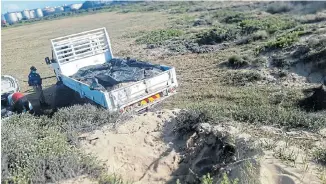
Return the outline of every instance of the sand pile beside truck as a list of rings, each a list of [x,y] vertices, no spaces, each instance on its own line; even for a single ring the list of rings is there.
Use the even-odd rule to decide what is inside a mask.
[[[75,74],[71,77],[89,85],[94,89],[103,91],[107,90],[108,91],[119,88],[123,85],[149,78],[154,77],[164,71],[159,65],[154,65],[146,62],[140,61],[135,60],[137,59],[125,59],[115,58],[104,64],[97,65],[85,67],[81,69]]]

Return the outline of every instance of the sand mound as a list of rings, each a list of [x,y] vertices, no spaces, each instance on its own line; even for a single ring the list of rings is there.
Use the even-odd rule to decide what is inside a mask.
[[[120,124],[114,129],[106,127],[88,134],[80,135],[85,138],[82,142],[82,149],[96,156],[106,166],[108,174],[114,174],[119,175],[125,180],[137,183],[174,183],[178,180],[182,183],[201,183],[202,176],[208,173],[213,177],[214,183],[220,183],[225,172],[230,180],[234,180],[239,179],[239,183],[268,183],[273,184],[286,183],[314,183],[312,179],[307,176],[305,180],[301,180],[299,171],[288,168],[270,154],[257,149],[257,140],[254,140],[251,135],[242,132],[234,126],[224,123],[215,123],[203,113],[199,113],[174,110],[164,110],[157,112],[151,112],[136,116],[129,120]],[[65,183],[93,183],[85,178],[79,178]]]
[[[168,143],[164,142],[163,139],[172,139],[168,133],[162,135],[163,126],[167,119],[174,115],[172,111],[162,111],[164,112],[146,114],[135,117],[132,120],[118,126],[115,131],[109,131],[105,130],[93,132],[92,134],[82,136],[87,136],[86,140],[82,142],[82,148],[87,152],[92,153],[97,156],[99,160],[103,161],[107,168],[108,173],[115,173],[122,176],[126,180],[133,181],[136,183],[164,183],[171,178],[171,173],[177,168],[179,156],[177,154]],[[170,128],[168,123],[166,127]]]

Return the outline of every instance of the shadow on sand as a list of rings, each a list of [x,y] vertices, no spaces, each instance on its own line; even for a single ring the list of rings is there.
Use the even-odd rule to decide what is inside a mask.
[[[35,92],[31,89],[24,92],[25,93],[30,93],[26,95],[27,98],[31,103],[37,116],[44,115],[50,116],[51,117],[57,110],[59,108],[72,106],[78,104],[82,104],[86,103],[86,99],[81,99],[77,93],[70,89],[62,85],[58,85],[54,84],[54,85],[44,87],[43,90],[44,95],[46,103],[49,105],[45,107],[40,106],[39,100]]]

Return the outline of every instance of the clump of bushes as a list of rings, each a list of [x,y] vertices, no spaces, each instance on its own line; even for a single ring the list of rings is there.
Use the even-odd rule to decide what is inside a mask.
[[[200,104],[197,103],[190,107],[192,108],[199,109],[204,109],[210,113],[214,118],[219,119],[231,118],[232,119],[241,122],[245,122],[257,124],[262,125],[278,125],[293,128],[300,127],[312,129],[320,129],[326,127],[326,116],[324,112],[318,113],[309,113],[301,110],[292,105],[283,106],[283,104],[272,104],[268,101],[264,101],[267,99],[264,97],[269,95],[265,93],[267,89],[257,88],[251,88],[243,87],[239,88],[237,85],[237,91],[234,91],[231,86],[228,91],[232,91],[230,96],[225,96],[224,99],[215,100],[211,100],[208,102],[203,102]],[[295,99],[289,99],[289,97],[284,97],[284,102],[282,103],[294,102]],[[226,98],[231,100],[225,101]]]
[[[229,13],[225,15],[225,17],[220,21],[223,22],[224,22],[228,24],[237,23],[242,21],[247,18],[249,17],[245,14],[240,12],[229,12]]]
[[[290,32],[289,32],[279,36],[274,40],[267,42],[266,46],[265,44],[265,49],[278,49],[287,47],[291,45],[299,40],[299,36],[305,32],[301,31],[292,31]]]
[[[248,19],[250,16],[250,14],[245,13],[237,11],[232,10],[220,9],[214,13],[212,17],[213,19],[217,19],[221,22],[229,24],[237,23],[243,21],[241,20]]]
[[[293,5],[291,5],[288,3],[280,3],[276,2],[271,5],[269,7],[268,5],[267,12],[272,14],[281,13],[285,13],[291,11]]]
[[[86,174],[92,177],[97,177],[102,174],[102,168],[96,164],[95,160],[92,156],[84,154],[78,150],[78,133],[95,129],[104,124],[115,123],[117,117],[104,110],[88,105],[82,106],[78,105],[68,108],[60,109],[51,119],[44,116],[36,117],[28,114],[20,115],[15,115],[1,123],[2,128],[1,135],[2,147],[1,151],[2,171],[2,183],[40,183],[57,182],[63,179],[75,177],[82,174]]]
[[[253,34],[253,39],[254,41],[258,40],[262,40],[268,38],[269,35],[268,34],[265,30],[260,30],[258,31]]]
[[[212,21],[207,19],[198,19],[194,21],[193,26],[197,26],[208,25],[212,25]]]
[[[236,43],[237,45],[241,45],[250,43],[254,41],[267,39],[268,38],[268,34],[265,30],[261,30],[259,31],[258,31],[249,36],[245,37],[244,38],[237,41]]]
[[[170,39],[178,37],[184,34],[181,30],[171,29],[162,29],[164,30],[160,30],[152,31],[145,35],[141,37],[136,40],[136,43],[141,44],[162,44],[162,42],[163,42]]]
[[[251,34],[259,30],[264,30],[268,32],[270,34],[272,34],[279,30],[284,30],[295,27],[297,24],[295,21],[283,18],[272,16],[268,17],[259,18],[251,19],[246,19],[240,22],[239,25],[241,29],[242,34]]]
[[[233,40],[236,38],[237,38],[238,32],[236,29],[229,28],[223,29],[225,28],[215,28],[204,32],[197,35],[197,40],[198,44],[203,45],[212,45],[224,42],[224,41],[228,41]]]
[[[256,81],[260,81],[264,78],[263,77],[258,71],[252,70],[244,70],[246,71],[229,72],[226,74],[226,78],[225,83],[237,86],[243,86],[249,83],[258,82]]]
[[[232,68],[235,69],[241,68],[249,66],[248,57],[241,57],[237,55],[235,55],[231,56],[228,60],[227,65]]]
[[[230,56],[227,62],[221,64],[224,65],[225,65],[230,68],[235,69],[243,68],[248,67],[261,67],[267,64],[267,59],[263,57],[252,58],[246,55],[242,56],[234,55],[231,56]]]

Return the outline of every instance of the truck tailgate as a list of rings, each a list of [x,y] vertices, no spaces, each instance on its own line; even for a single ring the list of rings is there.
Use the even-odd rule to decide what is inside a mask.
[[[143,99],[141,98],[146,98],[146,96],[150,96],[163,90],[169,87],[173,82],[173,73],[175,72],[174,68],[171,69],[166,71],[154,77],[140,81],[124,87],[114,90],[109,93],[112,98],[115,106],[120,108],[129,104],[135,101],[138,101]]]

